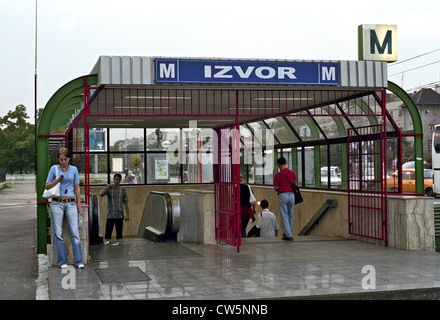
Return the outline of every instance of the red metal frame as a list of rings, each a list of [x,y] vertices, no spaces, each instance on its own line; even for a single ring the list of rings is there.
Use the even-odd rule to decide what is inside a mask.
[[[84,150],[85,202],[89,205],[90,182],[89,177],[89,118],[94,117],[177,117],[227,117],[236,119],[233,125],[215,129],[217,133],[217,153],[214,149],[215,162],[214,167],[216,230],[217,240],[236,246],[238,252],[241,245],[240,222],[240,167],[239,156],[240,146],[239,135],[222,136],[222,131],[230,131],[235,128],[239,133],[239,122],[242,117],[259,117],[294,116],[305,117],[322,116],[341,117],[372,116],[385,118],[385,90],[369,91],[341,90],[309,90],[203,89],[199,88],[181,89],[168,88],[154,89],[133,89],[89,87],[84,78],[84,112],[70,128],[83,124],[79,119],[83,116],[84,132],[83,137],[73,137],[77,150],[82,138]],[[364,211],[380,209],[382,224],[386,219],[386,190],[349,189],[349,197],[354,201],[363,201],[380,193],[379,202],[373,201],[367,204],[363,202],[350,202],[352,209],[357,207],[358,213],[350,218],[351,232],[370,237],[386,239],[386,229],[378,235],[371,232],[358,232],[353,226],[371,214]],[[360,128],[351,129],[353,137],[358,136],[373,143],[385,141],[384,130],[359,135]],[[348,107],[343,112],[341,108],[334,108],[330,114],[328,105],[343,103]],[[358,98],[363,98],[363,103],[369,105],[368,112],[356,103]],[[385,158],[385,153],[378,154],[374,153],[375,164],[380,157]],[[382,105],[374,98],[377,93],[382,94]],[[377,186],[382,184],[375,180],[372,185]],[[384,172],[381,164],[380,178]],[[358,182],[363,182],[362,177]]]
[[[236,246],[238,252],[241,245],[241,235],[240,231],[241,227],[240,196],[240,169],[239,154],[240,150],[239,137],[239,128],[237,124],[233,126],[228,126],[215,129],[217,136],[217,148],[216,159],[214,167],[215,212],[216,230],[216,240]]]
[[[84,177],[85,201],[87,205],[88,222],[89,238],[90,239],[90,180],[89,175],[90,171],[89,158],[89,124],[87,120],[87,117],[90,112],[90,87],[87,86],[87,79],[88,78],[84,77],[84,135],[83,140],[84,138]],[[90,248],[90,241],[89,242],[89,250]]]
[[[319,116],[375,116],[382,115],[381,105],[375,100],[373,94],[380,91],[330,90],[298,90],[214,89],[130,89],[89,87],[96,91],[90,101],[90,111],[86,116],[91,117],[99,116],[118,117],[146,116],[150,117],[163,116],[186,117],[202,116],[217,117],[242,117],[246,116],[265,117],[272,117],[286,115],[293,115],[302,117]],[[351,106],[343,113],[338,111],[328,114],[327,105],[340,103],[347,102]],[[371,109],[368,113],[353,102],[361,96]],[[306,112],[302,112],[310,109],[314,110],[312,115]]]
[[[89,198],[90,191],[89,168],[89,124],[87,121],[87,116],[90,112],[90,91],[92,88],[87,85],[86,77],[84,77],[84,110],[77,118],[69,127],[65,134],[66,138],[66,147],[69,147],[69,143],[72,143],[71,149],[72,153],[76,154],[80,153],[79,146],[83,145],[84,149],[84,171],[81,170],[80,161],[78,156],[76,157],[75,164],[80,174],[83,173],[84,175],[84,193],[85,195],[83,203],[87,205],[88,226],[89,234],[89,240],[90,238],[90,196]],[[82,136],[78,136],[78,130],[75,131],[75,136],[72,137],[72,141],[68,141],[69,134],[72,133],[74,128],[78,129],[81,120],[81,118],[84,126],[84,132]],[[88,245],[90,246],[90,242]]]
[[[372,126],[353,128],[348,130],[348,155],[351,171],[349,174],[348,203],[348,224],[349,234],[373,239],[384,240],[387,246],[387,225],[386,202],[386,186],[384,182],[386,174],[386,158],[385,153],[386,147],[386,134],[384,130],[384,125],[372,125]]]

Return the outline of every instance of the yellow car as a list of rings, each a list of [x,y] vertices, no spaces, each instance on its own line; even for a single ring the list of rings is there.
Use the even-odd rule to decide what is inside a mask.
[[[402,193],[415,193],[415,169],[402,169]],[[424,172],[424,192],[427,196],[434,197],[433,186],[433,170],[425,169]],[[388,192],[398,193],[398,177],[395,173],[392,178],[388,179],[386,183]]]

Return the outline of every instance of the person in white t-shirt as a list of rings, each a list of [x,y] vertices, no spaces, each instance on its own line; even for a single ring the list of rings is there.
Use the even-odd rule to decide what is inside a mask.
[[[264,199],[260,201],[260,207],[264,210],[259,214],[257,216],[257,221],[256,225],[260,230],[260,237],[276,237],[278,232],[279,226],[276,219],[275,214],[268,210],[269,205],[268,201]]]

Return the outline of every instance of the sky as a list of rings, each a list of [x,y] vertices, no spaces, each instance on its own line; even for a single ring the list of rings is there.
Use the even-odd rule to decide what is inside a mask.
[[[270,1],[250,0],[164,0],[156,1],[134,0],[0,0],[0,118],[20,104],[26,105],[29,122],[34,122],[34,78],[37,73],[37,108],[43,108],[54,93],[66,83],[80,76],[89,75],[100,55],[138,56],[195,57],[280,59],[301,60],[358,60],[357,27],[362,24],[384,24],[397,25],[398,61],[411,60],[396,64],[388,64],[389,79],[407,90],[415,90],[422,86],[440,81],[440,0],[426,0],[310,1],[274,0]],[[35,37],[37,15],[37,42]]]

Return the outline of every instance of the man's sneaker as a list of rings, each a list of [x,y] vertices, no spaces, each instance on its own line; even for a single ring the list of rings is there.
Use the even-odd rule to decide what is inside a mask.
[[[105,242],[104,240],[104,245],[106,245],[110,243],[109,239],[108,241],[107,239]]]
[[[78,264],[76,268],[81,269],[83,269],[85,267],[84,264],[80,263],[82,264]]]
[[[115,246],[118,246],[119,244],[119,242],[117,242],[111,245]]]
[[[68,267],[68,265],[66,264],[64,264],[60,266],[58,267],[62,269],[67,269]]]

